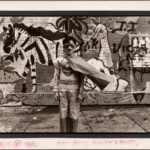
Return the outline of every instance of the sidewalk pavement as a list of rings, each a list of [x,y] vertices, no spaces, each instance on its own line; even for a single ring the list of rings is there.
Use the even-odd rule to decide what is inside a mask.
[[[126,133],[130,132],[145,133],[150,131],[150,107],[139,105],[140,106],[134,105],[130,106],[126,105],[127,106],[82,106],[81,109],[79,124],[79,132],[107,132],[111,133],[116,132],[126,132]],[[37,132],[46,132],[44,133],[53,132],[59,132],[59,119],[58,106],[38,107],[29,106],[3,107],[1,105],[0,110],[0,132],[32,132],[30,133]]]

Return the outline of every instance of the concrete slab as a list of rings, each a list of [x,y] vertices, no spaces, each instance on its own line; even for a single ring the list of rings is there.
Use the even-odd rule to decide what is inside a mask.
[[[105,93],[91,92],[87,92],[82,95],[84,95],[84,99],[83,103],[80,104],[83,105],[111,105],[133,104],[138,104],[132,95],[133,94],[127,93]],[[31,94],[33,93],[23,94],[16,94],[22,101],[23,105],[39,106],[40,105],[58,105],[58,101],[56,101],[54,97],[54,93],[52,92],[48,93],[37,93]],[[146,100],[145,99],[140,102],[143,104],[150,104],[150,102]]]
[[[8,115],[2,116],[0,116],[0,132],[6,132],[4,133],[8,132],[12,132],[13,130],[19,122],[20,122],[21,118],[20,116],[14,116],[12,117],[9,113]]]
[[[118,115],[118,110],[117,113],[114,111],[109,112],[104,111],[104,112],[97,110],[93,111],[84,111],[84,113],[88,121],[88,123],[93,132],[145,132],[144,130],[133,121],[125,115],[121,114],[123,113],[121,111]]]
[[[146,107],[141,108],[143,109],[139,108],[132,109],[126,110],[124,110],[124,112],[128,117],[129,118],[138,125],[142,127],[145,132],[149,132],[150,130],[150,114],[149,116],[150,112],[150,108]]]
[[[54,93],[50,92],[52,93],[37,93],[31,94],[33,93],[29,94],[31,93],[26,94],[17,94],[21,96],[22,95],[23,98],[21,99],[23,99],[22,102],[24,105],[30,105],[34,106],[35,104],[35,106],[39,105],[37,106],[42,105],[58,105],[58,101],[56,101],[54,97]]]
[[[99,93],[98,101],[98,105],[109,105],[116,104],[114,105],[119,104],[132,104],[132,98],[130,93],[123,93],[119,92],[121,93]]]
[[[54,114],[44,114],[36,115],[36,114],[31,116],[30,118],[26,118],[30,120],[30,123],[27,130],[25,131],[28,132],[46,132],[44,133],[51,132],[59,132],[59,116],[58,112],[57,114],[52,113]]]
[[[27,121],[27,123],[23,117],[18,124],[16,124],[15,128],[13,128],[12,132],[18,133],[21,132],[21,133],[26,132],[30,124],[31,123]]]
[[[34,113],[37,113],[43,110],[44,108],[45,110],[45,107],[41,107],[37,106],[39,107],[31,106],[18,106],[14,107],[8,106],[4,106],[2,107],[1,105],[0,110],[0,117],[3,116],[1,117],[5,116],[10,115],[14,116],[27,115]]]
[[[84,132],[89,133],[87,132],[92,132],[89,126],[88,127],[88,122],[85,117],[83,113],[81,111],[79,121],[78,132]]]
[[[149,122],[150,124],[150,108],[146,107],[126,107],[128,106],[120,107],[119,106],[115,107],[110,106],[108,107],[104,107],[100,106],[96,107],[89,106],[89,107],[85,106],[83,107],[85,108],[81,107],[81,110],[79,122],[79,128],[78,132],[82,132],[86,133],[95,132],[99,133],[106,132],[112,133],[115,132],[121,133],[122,132],[130,133],[137,132],[143,133],[148,132],[150,131]],[[31,133],[42,132],[46,133],[59,132],[59,118],[58,107],[32,107],[24,106],[22,107],[0,107],[0,132],[29,132]]]
[[[84,94],[83,92],[84,99],[83,103],[80,105],[98,105],[98,103],[99,93],[97,92],[85,92]]]
[[[134,98],[133,93],[126,93],[122,92],[116,93],[111,93],[89,92],[84,92],[83,95],[84,95],[84,99],[83,103],[80,104],[83,105],[115,105],[134,104],[150,104],[149,98],[150,100],[150,94],[146,93],[144,94],[143,99],[142,97],[140,101],[137,101],[135,97]],[[45,86],[46,90],[45,91],[44,87],[42,88],[44,91],[40,90],[43,92],[37,93],[16,93],[12,95],[9,96],[9,95],[5,98],[0,100],[1,105],[5,105],[5,103],[10,103],[7,105],[13,106],[13,102],[19,103],[23,105],[36,106],[46,106],[50,105],[50,106],[54,105],[58,105],[58,101],[55,100],[54,93],[51,88],[49,91],[46,91],[51,86]],[[140,97],[140,92],[139,95]]]
[[[14,130],[14,132],[54,132],[59,131],[58,128],[59,123],[58,110],[54,109],[56,110],[50,109],[52,110],[48,110],[44,107],[39,108],[37,107],[33,107],[32,109],[30,108],[28,113],[24,114],[19,114],[22,116],[22,120],[19,122]]]
[[[47,113],[49,114],[34,114],[24,118],[17,126],[15,130],[13,131],[20,132],[43,132],[47,133],[50,132],[48,133],[55,132],[59,132],[59,116],[58,112],[57,114],[51,114]],[[77,132],[91,132],[89,127],[88,126],[84,117],[84,115],[83,117],[81,113],[79,121],[79,131]]]

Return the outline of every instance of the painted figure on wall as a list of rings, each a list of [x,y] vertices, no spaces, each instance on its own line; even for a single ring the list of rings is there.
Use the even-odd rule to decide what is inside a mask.
[[[93,26],[92,35],[91,34],[90,39],[86,44],[86,48],[92,50],[94,54],[94,51],[97,51],[97,55],[95,57],[88,60],[88,63],[92,65],[101,72],[102,72],[114,78],[115,81],[113,85],[110,86],[105,88],[103,91],[111,91],[115,92],[120,91],[125,91],[128,85],[128,82],[125,80],[121,79],[119,75],[116,74],[114,69],[113,66],[114,66],[112,58],[112,52],[109,41],[108,32],[112,33],[112,30],[109,25],[110,25],[110,22],[106,22],[106,24],[105,25],[100,23],[101,22],[93,22],[93,19],[91,19],[91,25]],[[93,90],[102,91],[96,85],[87,78],[85,78],[85,89],[88,90]]]
[[[22,88],[22,92],[26,92],[26,82],[29,71],[31,71],[31,75],[33,87],[31,92],[36,92],[36,63],[44,65],[52,65],[53,61],[54,58],[55,60],[55,50],[57,49],[57,45],[59,45],[59,43],[52,43],[55,41],[65,38],[66,34],[62,32],[53,32],[50,30],[45,30],[45,29],[41,27],[35,28],[31,26],[32,27],[27,27],[26,25],[22,24],[14,24],[13,26],[8,24],[8,28],[4,27],[4,31],[7,33],[6,36],[3,49],[6,54],[9,54],[5,56],[1,59],[8,64],[4,66],[6,70],[8,66],[10,72],[10,67],[12,67],[13,71],[17,73],[20,77],[24,79],[23,87]],[[7,62],[8,60],[10,63],[9,65]],[[22,61],[18,61],[18,59],[22,60]],[[19,63],[23,62],[23,64]],[[19,65],[18,67],[16,66]]]

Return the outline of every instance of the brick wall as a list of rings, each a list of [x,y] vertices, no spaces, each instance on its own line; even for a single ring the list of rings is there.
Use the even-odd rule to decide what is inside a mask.
[[[53,98],[53,94],[48,94],[52,91],[52,87],[45,85],[50,82],[53,77],[54,67],[52,66],[45,66],[37,64],[37,78],[38,88],[37,95],[32,95],[32,94],[20,96],[21,94],[15,95],[20,99],[24,99],[24,103],[32,105],[32,104],[37,105],[43,104],[50,105],[57,104]],[[130,28],[130,22],[136,22],[137,24],[135,28],[135,29],[137,33],[146,34],[144,33],[150,34],[150,17],[123,17],[125,18],[121,18],[127,23],[124,26],[123,31],[117,31],[114,33],[109,33],[108,35],[108,39],[110,46],[110,47],[112,54],[112,58],[114,65],[114,69],[118,68],[117,67],[115,62],[119,61],[119,50],[115,53],[113,52],[114,46],[115,43],[117,48],[119,44],[123,37],[126,36],[122,42],[123,45],[126,46],[129,44],[128,37],[129,34],[133,34],[131,33],[133,32],[127,33],[127,29]],[[3,89],[0,89],[1,91],[5,91],[6,95],[10,92],[11,93],[12,92],[13,93],[12,89],[10,87],[10,91],[7,88],[9,83],[14,89],[15,93],[20,93],[23,80],[15,73],[7,72],[3,70],[0,70],[0,84],[3,85]],[[46,29],[50,29],[54,31],[56,30],[48,23],[55,23],[58,18],[59,17],[36,17],[32,16],[34,17],[24,17],[22,21],[20,21],[28,26],[32,26],[31,25],[35,27],[41,26]],[[122,103],[122,101],[119,94],[119,96],[115,93],[114,92],[114,97],[115,98],[111,99],[112,95],[104,94],[103,98],[99,101],[100,100],[92,101],[92,97],[87,95],[91,95],[85,93],[86,101],[84,104],[104,104],[106,103],[102,101],[108,97],[106,104],[117,104]],[[130,70],[124,71],[126,70],[122,70],[120,71],[116,71],[122,79],[126,80],[129,84],[129,89],[128,87],[127,92],[131,92],[130,86],[131,82],[130,74]],[[88,41],[92,34],[93,30],[92,24],[88,20],[86,23],[88,24],[89,30],[87,34],[88,35],[82,35],[83,39],[86,41]],[[2,27],[7,25],[12,22],[11,21],[12,17],[0,17],[0,20],[4,19],[0,27],[0,32],[3,32]],[[127,104],[133,103],[137,103],[132,95],[133,94],[127,94],[128,96],[127,97],[125,93],[126,92],[122,93],[126,100]],[[143,77],[143,81],[139,83],[141,87],[145,86],[147,81],[149,81],[150,79],[149,73],[142,73]],[[32,84],[31,83],[30,73],[27,80],[27,88],[29,93],[30,93]],[[115,22],[112,22],[110,27],[113,29],[119,28],[120,24]],[[135,80],[140,80],[141,76],[141,72],[136,72],[136,75],[137,79]],[[0,41],[1,53],[2,57],[3,41]],[[107,17],[102,17],[101,20],[105,22],[107,19]],[[133,81],[135,86],[138,86],[136,82],[137,81]],[[96,94],[101,95],[101,93],[96,93],[94,96],[93,94],[94,98]],[[48,95],[41,95],[42,92],[42,94],[46,93]],[[19,21],[17,17],[15,21]],[[7,84],[8,85],[4,86],[6,82]],[[90,57],[93,57],[91,53]],[[24,97],[26,98],[21,98]]]

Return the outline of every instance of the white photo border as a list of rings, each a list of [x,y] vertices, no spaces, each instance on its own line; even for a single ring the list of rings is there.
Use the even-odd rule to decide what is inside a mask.
[[[17,149],[15,148],[24,149],[29,149],[29,145],[31,145],[30,149],[86,149],[149,149],[150,135],[148,134],[138,134],[136,137],[136,134],[123,134],[121,137],[117,134],[112,135],[108,134],[104,135],[94,134],[89,134],[90,137],[94,136],[97,141],[97,145],[92,142],[93,138],[88,138],[88,140],[86,135],[81,138],[77,138],[79,135],[70,134],[70,137],[76,137],[75,139],[69,138],[65,138],[65,134],[60,138],[55,138],[60,134],[53,135],[53,133],[49,139],[46,134],[42,137],[38,136],[42,133],[31,135],[31,138],[24,138],[24,133],[19,134],[14,137],[12,133],[8,134],[3,133],[0,139],[0,149]],[[18,11],[24,11],[24,12],[35,11],[40,14],[40,11],[67,11],[71,12],[76,11],[88,11],[92,13],[92,11],[123,11],[130,11],[130,12],[134,11],[139,14],[146,14],[150,16],[150,1],[91,1],[36,1],[0,1],[0,15],[11,15],[12,10],[14,14]],[[78,141],[78,146],[71,144],[73,141],[76,145]],[[62,142],[62,145],[58,145],[58,142]],[[69,143],[67,143],[68,140],[73,140]],[[130,145],[128,142],[134,142]],[[117,145],[118,144],[121,140],[123,142]],[[107,138],[102,138],[103,135]],[[89,145],[84,145],[86,144],[89,142]],[[125,141],[127,144],[126,146],[124,143]],[[104,144],[108,142],[108,145]],[[65,139],[66,141],[66,146],[65,143]]]

